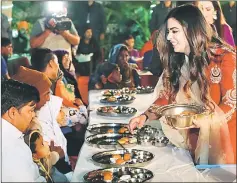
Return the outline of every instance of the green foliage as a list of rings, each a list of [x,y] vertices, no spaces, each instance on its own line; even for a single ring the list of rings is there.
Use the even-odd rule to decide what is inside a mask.
[[[33,25],[36,21],[42,14],[43,10],[43,3],[39,1],[13,1],[12,20],[12,28],[15,29],[17,28],[17,22],[21,21],[25,21],[29,22],[29,31],[31,31]]]
[[[115,24],[117,28],[115,32],[107,32],[106,35],[106,39],[103,45],[106,51],[114,45],[114,44],[121,43],[123,33],[127,33],[132,34],[135,38],[135,48],[140,49],[141,49],[145,41],[146,42],[150,37],[149,25],[150,15],[150,1],[126,1],[120,2],[115,1],[111,2],[103,2],[104,7],[106,15],[106,20],[109,28],[110,23],[111,24]]]

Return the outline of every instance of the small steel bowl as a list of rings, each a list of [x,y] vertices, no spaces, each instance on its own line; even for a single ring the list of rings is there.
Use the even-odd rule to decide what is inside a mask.
[[[138,136],[137,138],[137,142],[139,145],[146,146],[151,146],[154,139],[153,137],[148,135],[143,135],[145,136]]]
[[[202,115],[206,115],[208,114],[205,108],[202,106],[194,104],[169,104],[171,105],[166,105],[159,108],[157,110],[158,115],[163,116],[165,116],[167,123],[176,128],[183,128],[190,127],[193,123],[193,121],[195,118],[196,120],[198,116]],[[180,114],[185,111],[192,112],[196,114],[194,114],[180,115]]]
[[[159,147],[164,147],[169,143],[169,139],[167,137],[163,136],[156,138],[153,144],[154,146]]]

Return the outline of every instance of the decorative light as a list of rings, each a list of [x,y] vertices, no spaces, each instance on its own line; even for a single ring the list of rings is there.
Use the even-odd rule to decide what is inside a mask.
[[[9,9],[13,7],[13,4],[9,5],[3,5],[2,7],[3,11],[5,9]]]
[[[62,1],[51,1],[47,2],[48,11],[52,13],[57,13],[63,11],[64,5]]]

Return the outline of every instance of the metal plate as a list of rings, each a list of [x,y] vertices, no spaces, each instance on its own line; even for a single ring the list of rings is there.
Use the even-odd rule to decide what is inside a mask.
[[[117,96],[113,96],[107,97],[109,96],[105,97],[107,96],[101,98],[100,101],[101,103],[114,104],[128,104],[132,103],[135,99],[135,97],[134,96],[124,95],[121,95]]]
[[[117,117],[130,117],[135,115],[137,111],[135,108],[124,106],[102,106],[104,107],[99,107],[97,110],[97,114],[102,116]]]
[[[148,125],[146,125],[137,131],[137,140],[139,145],[146,146],[153,146],[151,145],[158,147],[162,147],[166,146],[169,142],[169,139],[163,135],[161,133],[159,130]]]
[[[104,96],[112,96],[125,95],[123,94],[130,95],[135,95],[136,93],[136,89],[134,88],[123,88],[121,89],[111,89],[103,91],[102,94]]]
[[[129,182],[127,183],[138,183],[145,182],[152,179],[154,175],[153,175],[152,171],[151,171],[147,169],[131,167],[122,167],[120,168],[100,169],[96,170],[86,173],[83,177],[85,182],[107,182],[120,183],[124,182],[123,183]],[[109,176],[110,179],[106,181],[104,180],[104,176],[107,172],[107,174],[111,174],[111,176]]]
[[[148,86],[145,87],[141,86],[142,87],[137,87],[136,90],[137,94],[146,94],[154,92],[154,87]]]
[[[147,151],[140,150],[134,149],[126,149],[128,150],[120,149],[122,150],[110,151],[100,152],[92,156],[92,160],[93,160],[95,165],[98,165],[104,168],[120,167],[124,166],[129,167],[142,167],[148,165],[154,157],[155,156],[151,153]],[[125,162],[122,164],[117,164],[115,160],[120,159],[120,156]],[[124,154],[126,154],[125,157],[124,159]],[[117,156],[119,157],[114,157]],[[130,155],[130,159],[129,157]]]
[[[90,133],[97,134],[103,134],[108,133],[112,131],[114,132],[112,133],[117,133],[122,134],[121,132],[125,133],[128,134],[129,134],[129,131],[127,127],[127,124],[121,123],[101,123],[99,124],[94,124],[87,127],[87,129]],[[126,129],[126,130],[124,129],[125,127]],[[120,130],[121,128],[121,131]]]
[[[89,136],[86,138],[86,142],[90,145],[94,147],[108,149],[115,149],[120,148],[121,150],[121,146],[118,144],[118,140],[119,140],[124,137],[125,138],[130,141],[132,141],[125,144],[121,143],[125,148],[128,148],[133,147],[137,144],[137,140],[136,136],[129,134],[122,134],[108,133],[106,134],[97,134]]]

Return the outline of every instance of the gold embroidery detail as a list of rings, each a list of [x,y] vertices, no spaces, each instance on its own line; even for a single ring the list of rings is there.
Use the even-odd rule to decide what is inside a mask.
[[[227,91],[225,96],[222,98],[226,100],[224,103],[227,105],[228,105],[232,108],[236,107],[236,88],[232,89]]]
[[[210,78],[213,84],[214,83],[219,83],[220,82],[222,77],[221,70],[219,67],[215,66],[216,67],[212,67],[211,70],[211,76],[210,77],[212,78]]]

